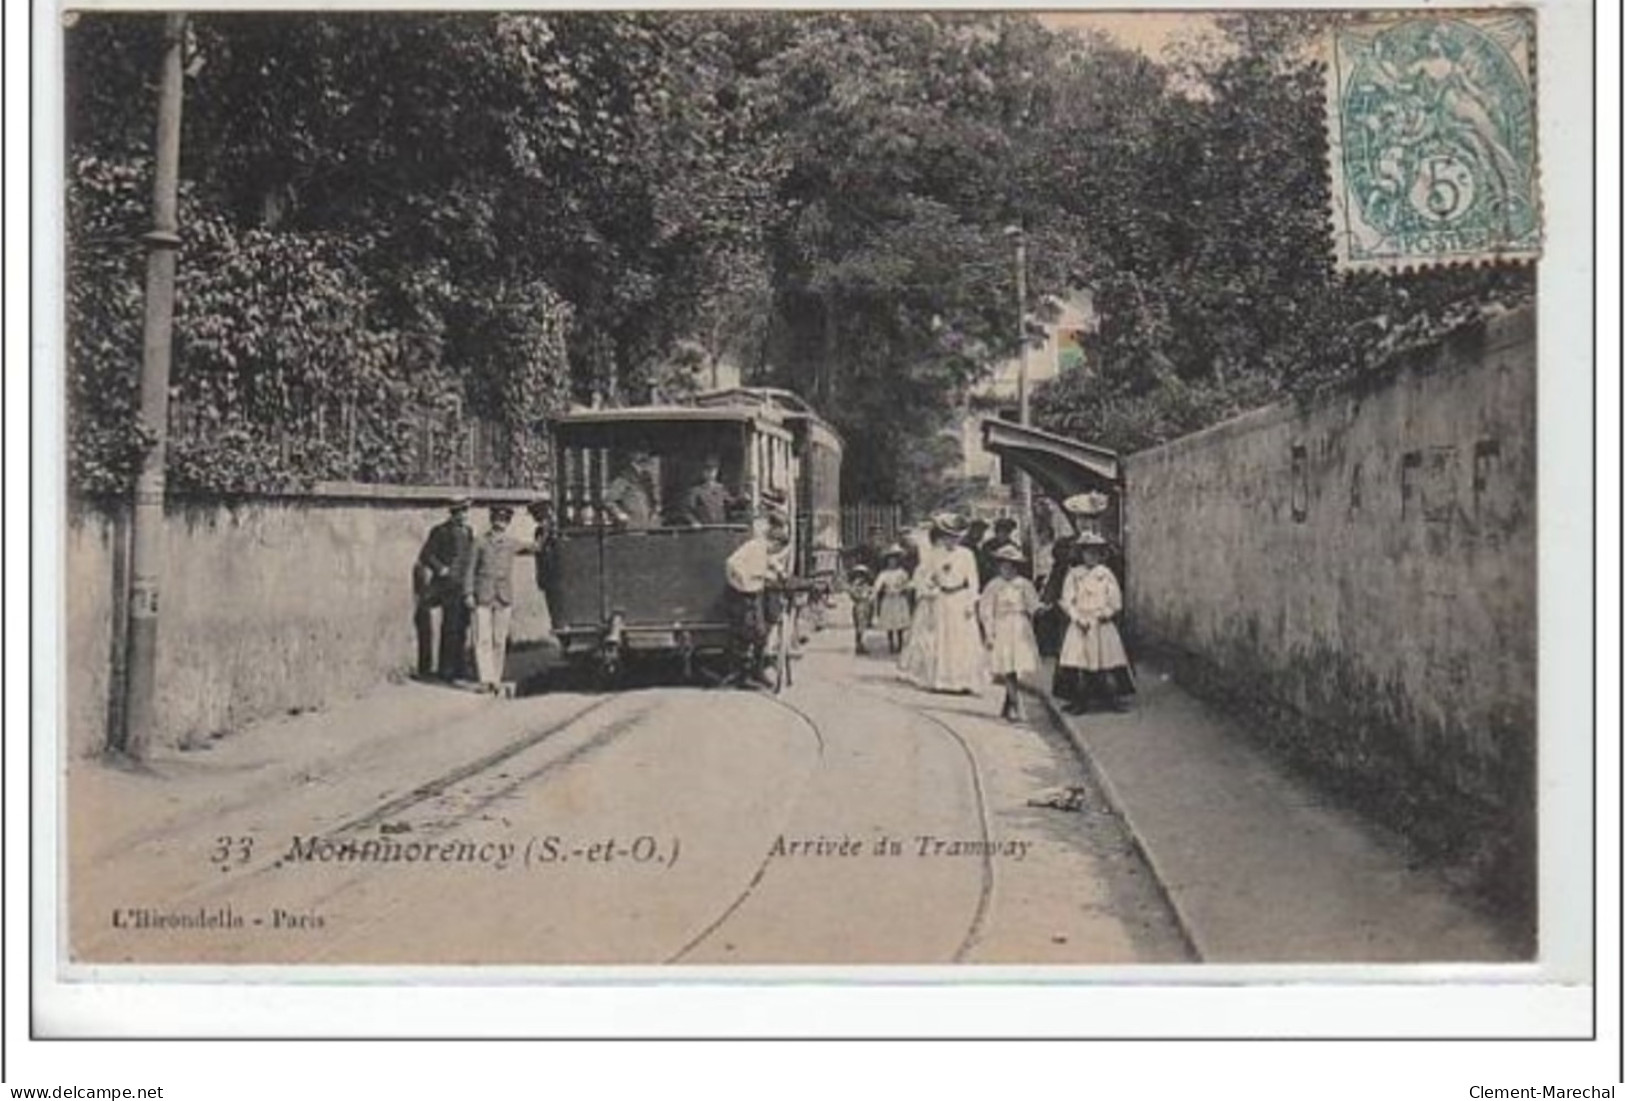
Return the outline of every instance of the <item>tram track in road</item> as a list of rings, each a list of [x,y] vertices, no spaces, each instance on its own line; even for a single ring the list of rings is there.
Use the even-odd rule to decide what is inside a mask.
[[[248,813],[286,794],[289,786],[314,777],[344,776],[364,764],[379,751],[377,742],[363,739],[335,753],[320,753],[305,759],[282,762],[268,776],[223,802],[212,803],[206,812],[218,821]],[[102,847],[88,854],[93,863],[115,859],[172,836],[180,830],[195,828],[197,820],[197,809],[189,805],[186,812],[167,816],[134,832],[124,834],[104,842]],[[400,737],[411,740],[435,729],[435,724],[469,721],[477,712],[443,713],[438,709],[428,706],[419,717],[419,723],[398,732]],[[341,707],[329,716],[335,718],[343,714]]]
[[[628,693],[612,693],[596,699],[469,762],[464,763],[363,814],[321,832],[320,840],[329,840],[382,825],[424,803],[438,797],[549,740],[563,736],[588,717],[627,697]],[[518,787],[550,771],[575,763],[640,725],[650,708],[642,708],[614,723],[580,745],[479,800],[463,814],[428,831],[431,835],[449,830]],[[271,875],[286,866],[281,856],[243,869],[228,878],[190,889],[165,902],[168,906],[178,908],[207,904],[243,894],[268,881]],[[315,907],[325,904],[367,878],[366,870],[358,870],[308,902]]]
[[[952,962],[962,962],[981,939],[991,910],[995,887],[995,867],[991,852],[992,832],[982,768],[968,742],[947,722],[925,707],[917,707],[884,693],[862,688],[854,689],[872,699],[878,699],[916,715],[945,733],[957,746],[967,761],[977,808],[977,817],[984,849],[981,859],[981,883],[977,903],[968,931],[952,958]]]
[[[980,880],[976,902],[965,933],[950,957],[950,962],[963,962],[982,938],[991,909],[995,888],[994,862],[991,853],[992,832],[982,769],[971,746],[949,723],[921,708],[889,695],[850,686],[869,699],[903,711],[922,720],[953,743],[966,762],[983,849],[980,859]],[[679,963],[725,928],[731,918],[748,903],[765,878],[774,856],[770,847],[747,884],[711,922],[666,961],[669,965]],[[820,767],[823,761],[827,741],[820,723],[805,711],[776,695],[759,697],[796,716],[818,741]],[[817,771],[809,775],[796,799],[790,805],[786,818],[790,818]]]
[[[528,733],[472,761],[451,770],[377,807],[361,816],[331,829],[328,834],[335,835],[373,828],[404,812],[444,793],[449,789],[501,764],[546,740],[559,734],[591,714],[626,696],[626,693],[615,693],[597,699],[560,720],[539,730]],[[559,766],[597,746],[596,738],[545,767]],[[512,787],[536,777],[532,776],[515,783]]]
[[[481,794],[477,800],[462,809],[457,821],[464,821],[539,780],[577,764],[614,743],[625,735],[647,727],[646,720],[660,709],[658,702],[614,719],[585,742],[496,788]],[[663,962],[674,964],[724,926],[730,917],[742,907],[764,878],[770,857],[764,857],[742,890],[696,936]],[[821,761],[826,744],[823,730],[801,710],[772,696],[742,696],[728,693],[732,699],[763,699],[794,715],[798,725],[810,732],[817,746],[817,758]],[[347,877],[311,903],[318,906],[326,904],[367,879],[363,873]],[[423,793],[429,800],[480,774],[472,761],[460,779],[438,785],[435,791]],[[350,829],[380,825],[393,815],[380,816],[376,811],[339,829]],[[388,914],[375,915],[354,928],[353,935],[364,937],[368,928],[391,921]],[[804,778],[800,790],[786,803],[792,809],[797,805],[808,781]],[[601,702],[633,698],[637,693],[618,692]],[[595,708],[586,708],[562,724],[566,728]],[[457,823],[448,823],[425,831],[430,834],[454,828]],[[809,778],[818,772],[816,765],[806,773]],[[421,799],[401,809],[421,804]],[[516,754],[503,754],[504,761]]]
[[[714,919],[666,960],[665,964],[676,964],[711,938],[752,896],[763,880],[773,859],[771,846],[745,886]],[[800,709],[786,702],[776,694],[757,696],[794,715],[805,728],[811,732],[818,746],[818,767],[809,772],[794,800],[790,801],[786,818],[793,813],[811,780],[823,763],[827,744],[824,733],[815,720]]]

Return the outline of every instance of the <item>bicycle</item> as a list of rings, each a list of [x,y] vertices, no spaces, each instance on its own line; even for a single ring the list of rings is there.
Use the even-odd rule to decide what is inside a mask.
[[[768,627],[767,639],[762,655],[774,664],[772,688],[776,695],[793,684],[793,663],[797,655],[800,613],[816,587],[816,582],[799,578],[789,578],[770,583],[764,592],[765,610]]]

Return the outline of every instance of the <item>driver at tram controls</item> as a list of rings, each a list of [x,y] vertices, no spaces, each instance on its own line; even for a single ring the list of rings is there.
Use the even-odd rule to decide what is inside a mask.
[[[629,529],[642,530],[650,528],[654,522],[654,501],[653,482],[655,463],[652,454],[641,450],[632,452],[626,468],[609,483],[604,498],[604,506],[613,523]]]
[[[702,464],[701,480],[688,491],[684,498],[684,515],[689,523],[697,526],[723,524],[727,522],[729,511],[735,500],[720,479],[721,461],[716,455],[707,455]]]
[[[781,518],[758,518],[753,522],[751,537],[729,556],[725,564],[729,615],[733,636],[733,660],[736,673],[757,679],[762,679],[762,653],[768,635],[764,594],[769,581],[784,579],[788,572],[788,560],[784,552],[788,544],[788,530]]]

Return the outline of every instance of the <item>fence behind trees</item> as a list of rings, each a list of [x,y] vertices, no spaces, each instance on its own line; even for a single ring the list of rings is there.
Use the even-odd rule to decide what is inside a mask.
[[[901,506],[897,504],[855,503],[843,506],[841,517],[841,544],[843,548],[853,548],[866,542],[870,527],[880,527],[884,533],[883,537],[886,542],[896,541],[901,535],[903,518]]]
[[[364,426],[354,404],[340,401],[326,404],[309,417],[243,426],[249,448],[264,445],[260,468],[296,474],[302,483],[338,482],[383,485],[483,486],[489,488],[534,488],[549,481],[544,429],[519,430],[497,419],[468,412],[458,403],[406,411],[394,420],[400,437],[380,442],[376,425]],[[218,425],[179,399],[171,404],[171,444],[180,455],[217,445]],[[183,472],[178,489],[182,494],[193,488]]]

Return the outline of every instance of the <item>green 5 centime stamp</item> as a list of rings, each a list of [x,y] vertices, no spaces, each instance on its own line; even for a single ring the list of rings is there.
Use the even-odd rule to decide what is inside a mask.
[[[1333,225],[1339,265],[1349,269],[1404,268],[1442,264],[1535,259],[1541,243],[1533,73],[1534,23],[1532,12],[1510,9],[1491,12],[1444,12],[1338,25],[1329,32],[1327,73]]]

